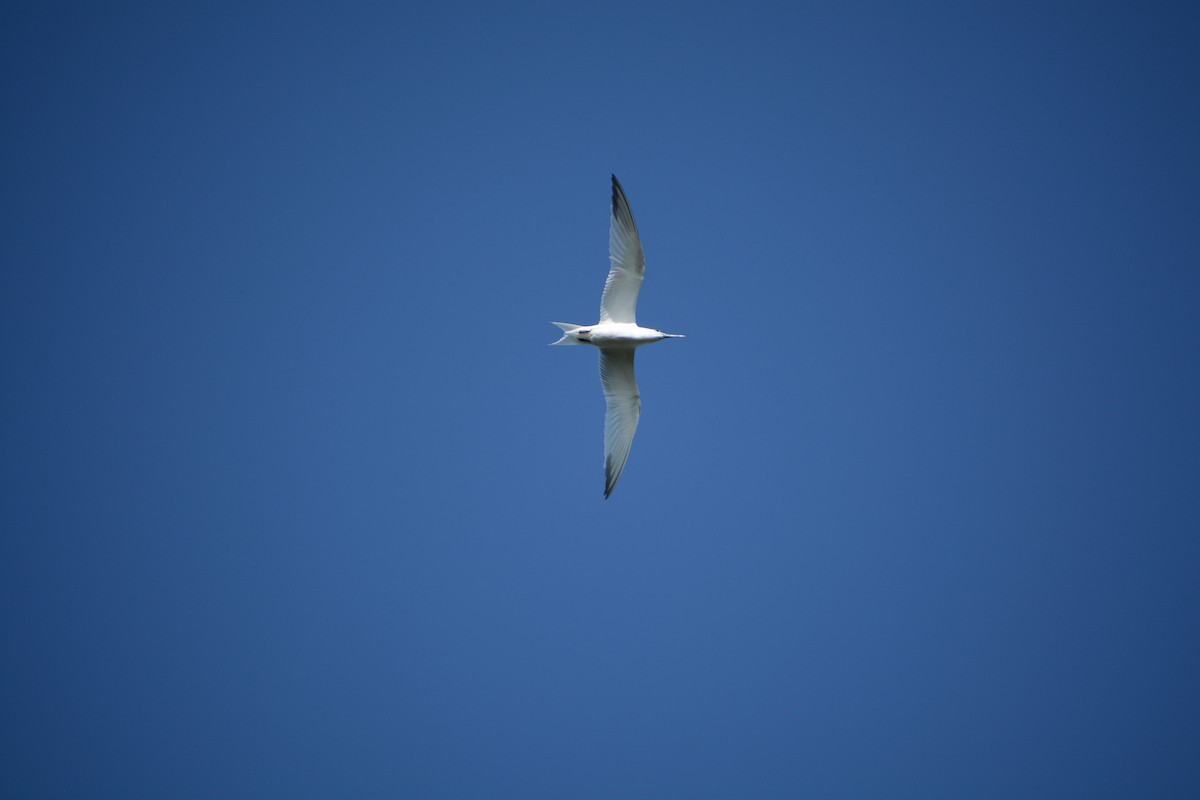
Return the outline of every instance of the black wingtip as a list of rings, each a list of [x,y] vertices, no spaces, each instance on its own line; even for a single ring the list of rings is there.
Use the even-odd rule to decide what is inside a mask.
[[[632,221],[632,213],[629,209],[629,202],[622,186],[614,173],[611,175],[612,183],[612,208],[614,213],[621,209],[620,213],[627,214]]]

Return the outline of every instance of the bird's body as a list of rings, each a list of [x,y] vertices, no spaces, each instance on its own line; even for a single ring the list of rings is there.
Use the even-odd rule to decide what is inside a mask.
[[[607,322],[589,326],[569,326],[570,330],[564,327],[564,336],[576,340],[572,343],[589,344],[603,348],[613,347],[630,348],[652,343],[667,338],[683,338],[682,335],[666,334],[655,329],[644,328],[632,323],[623,323]],[[568,344],[561,341],[553,344]],[[563,323],[553,323],[562,326],[567,325]]]
[[[553,345],[589,344],[600,349],[600,372],[606,400],[605,443],[605,499],[611,494],[624,468],[640,418],[641,402],[633,366],[635,348],[668,338],[684,338],[678,334],[670,334],[637,325],[635,317],[636,303],[644,275],[645,261],[638,231],[624,191],[614,175],[612,179],[612,212],[610,230],[610,270],[602,297],[600,321],[592,326],[554,322],[564,333]]]

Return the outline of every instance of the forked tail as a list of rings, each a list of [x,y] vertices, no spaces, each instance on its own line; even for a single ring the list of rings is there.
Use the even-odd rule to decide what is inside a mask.
[[[585,326],[558,322],[551,322],[563,331],[562,337],[558,340],[549,344],[554,345],[577,345],[582,343],[568,334]]]

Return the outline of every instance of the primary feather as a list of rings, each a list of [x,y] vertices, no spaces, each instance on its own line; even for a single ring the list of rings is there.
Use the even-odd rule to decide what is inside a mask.
[[[625,467],[640,418],[641,403],[634,370],[635,348],[600,348],[600,372],[606,403],[605,432],[605,499],[612,493]]]
[[[614,174],[612,178],[612,207],[609,242],[610,270],[606,280],[601,305],[601,322],[636,323],[636,306],[645,271],[645,261],[642,246],[635,221],[623,188]]]

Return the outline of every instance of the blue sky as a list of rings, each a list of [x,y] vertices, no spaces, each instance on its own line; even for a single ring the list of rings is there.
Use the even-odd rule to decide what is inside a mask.
[[[1200,179],[1200,15],[1188,4],[424,4],[5,4],[0,13],[0,203],[0,793],[10,797],[548,797],[1186,797],[1199,793],[1200,373]],[[641,228],[648,266],[638,321],[688,336],[640,351],[641,428],[620,487],[603,501],[602,402],[594,351],[546,347],[559,333],[547,321],[594,322],[605,274],[610,172],[621,178]]]

